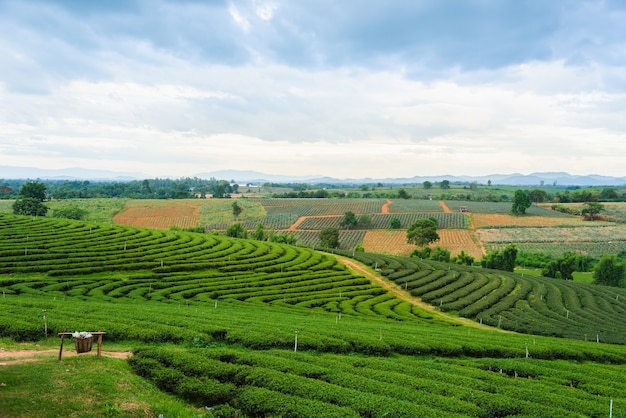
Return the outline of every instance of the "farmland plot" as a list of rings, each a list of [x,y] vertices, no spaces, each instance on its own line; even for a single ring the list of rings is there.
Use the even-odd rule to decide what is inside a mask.
[[[536,228],[532,227],[518,228],[512,228],[482,229],[475,231],[482,242],[489,243],[553,243],[570,242],[585,243],[609,243],[615,241],[619,241],[626,242],[626,226],[622,225],[608,224],[610,225],[598,226],[562,227],[552,227]]]
[[[300,216],[335,215],[343,215],[348,211],[358,214],[365,214],[380,213],[382,205],[387,201],[380,199],[287,199],[275,198],[273,199],[262,199],[261,202],[268,214],[285,213],[291,213]]]
[[[571,225],[573,226],[584,225],[590,224],[579,217],[567,215],[562,217],[529,215],[516,216],[511,214],[499,213],[470,213],[475,228],[483,228],[505,226],[564,226]],[[596,224],[605,224],[599,222]]]
[[[497,213],[510,214],[512,207],[512,203],[502,202],[484,202],[462,201],[445,201],[446,205],[451,209],[458,212],[461,206],[465,206],[470,213],[487,213],[493,214]],[[554,211],[542,206],[533,205],[526,210],[526,214],[550,217],[568,217],[572,216],[560,212]]]
[[[118,224],[140,227],[147,227],[161,229],[167,229],[173,226],[183,228],[198,226],[201,220],[200,212],[201,204],[196,201],[186,201],[153,200],[149,201],[137,200],[129,200],[126,209],[114,216],[113,221]]]
[[[398,199],[394,199],[389,206],[389,213],[423,212],[442,212],[442,208],[437,201],[431,200]]]
[[[406,231],[383,230],[385,231],[367,231],[363,240],[364,249],[369,252],[377,252],[395,255],[408,255],[417,248],[414,244],[407,244]],[[441,239],[430,246],[433,248],[437,246],[450,250],[452,256],[456,256],[462,251],[478,259],[482,257],[483,253],[479,246],[474,242],[470,231],[465,229],[442,229],[437,231]]]

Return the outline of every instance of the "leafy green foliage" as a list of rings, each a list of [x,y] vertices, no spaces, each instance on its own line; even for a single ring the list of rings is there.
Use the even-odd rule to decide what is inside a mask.
[[[319,233],[320,246],[323,248],[339,248],[339,232],[337,228],[324,228]]]
[[[604,255],[600,260],[594,272],[594,283],[602,285],[620,287],[624,287],[624,283],[626,279],[625,272],[626,274],[626,266],[624,263],[620,263],[615,255]]]
[[[346,211],[344,215],[340,222],[340,227],[351,228],[357,226],[358,222],[358,220],[354,212],[350,211]]]
[[[530,198],[527,193],[522,190],[517,190],[514,195],[511,211],[513,214],[518,215],[525,214],[527,209],[531,206],[531,202]]]
[[[423,247],[423,246],[439,240],[439,236],[437,233],[437,229],[438,223],[436,218],[431,217],[424,219],[419,219],[410,226],[407,231],[407,242],[413,244]]]
[[[240,238],[247,238],[247,232],[243,227],[241,223],[236,223],[232,225],[224,232],[227,237]]]
[[[23,198],[15,201],[13,205],[13,213],[17,215],[34,216],[45,216],[49,208],[40,201],[36,199],[32,198]]]
[[[17,215],[36,216],[45,216],[49,208],[42,203],[46,198],[46,185],[40,182],[29,182],[24,184],[20,190],[19,197],[14,203],[12,207],[13,209],[13,213]]]
[[[516,264],[517,249],[515,245],[510,244],[505,247],[503,251],[492,251],[487,254],[481,261],[482,267],[487,268],[508,271],[513,272]]]
[[[86,219],[89,214],[87,210],[75,205],[74,205],[59,209],[55,209],[52,216],[56,218],[63,218],[77,220],[82,220]]]

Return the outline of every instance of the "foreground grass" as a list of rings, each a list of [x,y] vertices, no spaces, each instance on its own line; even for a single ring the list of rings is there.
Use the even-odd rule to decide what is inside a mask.
[[[151,383],[133,373],[126,360],[103,357],[99,360],[95,355],[89,354],[65,358],[59,363],[55,355],[48,354],[31,358],[27,361],[17,363],[9,362],[5,365],[0,365],[0,415],[14,417],[122,417],[129,416],[138,417],[145,416],[184,417],[211,416],[209,412],[194,408],[171,396],[160,391]]]

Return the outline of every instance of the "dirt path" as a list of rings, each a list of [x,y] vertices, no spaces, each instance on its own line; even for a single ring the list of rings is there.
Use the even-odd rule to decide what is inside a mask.
[[[389,206],[392,202],[392,200],[388,199],[387,199],[385,203],[381,206],[381,214],[389,214]]]
[[[411,295],[407,292],[402,290],[400,286],[385,279],[373,273],[365,266],[351,259],[339,256],[336,256],[340,262],[359,274],[363,275],[392,293],[401,300],[408,302],[436,315],[441,317],[446,320],[463,324],[474,328],[489,329],[501,332],[511,332],[478,324],[474,321],[466,318],[452,316],[441,312],[434,306],[424,302],[419,298]]]
[[[51,358],[58,359],[59,349],[46,349],[44,350],[18,350],[16,351],[0,350],[0,366],[5,366],[37,361],[48,360]],[[131,352],[102,351],[100,355],[107,357],[122,359],[126,359],[132,356]],[[75,350],[64,350],[62,354],[63,357],[70,357],[78,355]],[[95,355],[95,350],[90,353],[86,353],[82,355]]]
[[[444,201],[438,201],[439,205],[441,206],[444,213],[451,213],[454,211],[448,207]]]

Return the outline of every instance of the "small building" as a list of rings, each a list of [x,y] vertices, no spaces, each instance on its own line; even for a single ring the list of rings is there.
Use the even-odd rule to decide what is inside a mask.
[[[459,209],[460,212],[469,212],[469,210],[467,206],[460,206]]]

